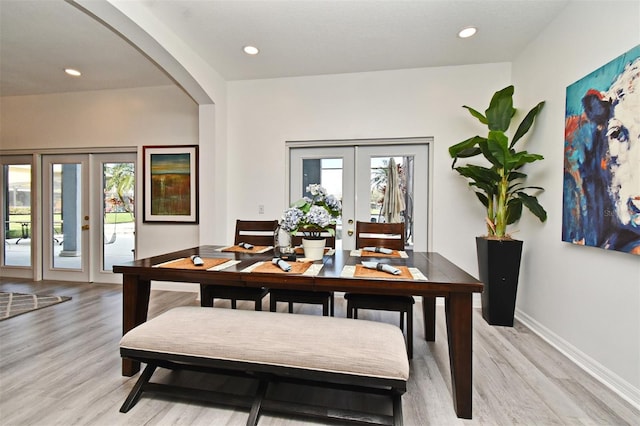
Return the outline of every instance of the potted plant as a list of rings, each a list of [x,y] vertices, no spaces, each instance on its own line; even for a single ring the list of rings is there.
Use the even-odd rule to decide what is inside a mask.
[[[531,128],[536,117],[545,104],[543,100],[529,111],[518,127],[511,140],[506,133],[516,112],[513,103],[514,86],[509,86],[494,93],[489,106],[483,114],[468,106],[462,106],[489,129],[487,136],[475,136],[449,147],[449,152],[453,160],[452,168],[469,181],[469,185],[486,209],[487,236],[476,238],[478,257],[479,277],[485,286],[482,295],[482,315],[489,324],[512,326],[523,241],[513,239],[507,232],[507,227],[520,219],[524,206],[542,222],[546,221],[547,213],[539,203],[536,196],[526,192],[532,190],[540,191],[544,189],[537,186],[524,186],[527,175],[520,170],[525,164],[544,159],[542,155],[530,153],[524,150],[516,150],[515,145]],[[485,165],[468,164],[456,167],[457,159],[474,157],[480,155],[486,159]]]
[[[328,233],[334,236],[336,220],[341,214],[341,202],[333,195],[328,195],[326,189],[318,184],[311,184],[305,189],[311,196],[306,196],[292,204],[284,213],[280,227],[294,236],[299,232],[305,236],[302,240],[306,258],[314,260],[323,259],[326,240],[322,235]]]

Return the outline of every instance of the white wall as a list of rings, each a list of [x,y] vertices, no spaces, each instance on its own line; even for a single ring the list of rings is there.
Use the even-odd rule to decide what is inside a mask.
[[[142,145],[198,145],[198,106],[179,88],[171,86],[82,92],[33,96],[0,97],[0,149],[5,153],[14,150],[27,150],[35,152],[56,149],[86,149],[87,154],[94,147],[136,147],[139,151],[137,169],[142,170]],[[139,213],[137,217],[137,257],[146,257],[198,245],[198,225],[173,225],[143,224]],[[136,192],[142,198],[142,180],[138,179]]]
[[[480,131],[462,105],[484,110],[493,92],[513,82],[516,87],[515,106],[526,111],[542,99],[547,103],[529,139],[529,150],[543,154],[547,159],[530,167],[531,183],[547,188],[540,198],[550,216],[544,225],[527,213],[515,229],[515,236],[525,241],[517,315],[540,334],[636,404],[640,403],[640,261],[632,255],[570,245],[561,242],[563,135],[564,127],[564,93],[566,86],[638,43],[639,16],[637,3],[617,4],[615,25],[586,26],[584,22],[596,22],[608,13],[607,2],[580,2],[580,8],[571,6],[515,62],[513,79],[511,64],[493,64],[266,80],[230,82],[228,88],[228,179],[230,191],[227,214],[229,230],[235,218],[279,218],[286,203],[285,140],[302,140],[434,136],[434,185],[433,250],[441,253],[472,274],[477,275],[474,237],[485,232],[481,206],[469,192],[464,181],[450,169],[447,147]],[[265,205],[265,215],[258,215],[258,204]]]
[[[495,90],[510,84],[510,64],[493,64],[291,78],[230,82],[228,90],[228,184],[231,189],[228,204],[229,230],[235,218],[256,219],[280,218],[287,203],[286,197],[285,140],[312,140],[408,137],[434,136],[434,225],[433,248],[475,275],[477,269],[474,236],[484,232],[482,207],[469,193],[465,182],[452,170],[447,148],[479,130],[462,107],[466,103],[480,107],[486,104]],[[265,215],[258,215],[258,204],[265,205]]]
[[[546,161],[531,167],[530,181],[547,189],[540,199],[549,214],[548,222],[541,226],[534,218],[520,222],[521,235],[526,241],[518,303],[518,317],[574,358],[614,386],[624,391],[630,399],[640,405],[640,259],[635,255],[567,244],[561,241],[562,213],[564,125],[566,87],[640,43],[640,2],[581,2],[577,5],[570,5],[513,63],[513,76],[518,101],[521,105],[531,106],[542,99],[547,101],[528,149],[543,154]]]

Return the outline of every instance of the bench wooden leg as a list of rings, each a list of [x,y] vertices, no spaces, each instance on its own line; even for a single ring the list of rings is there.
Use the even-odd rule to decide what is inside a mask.
[[[257,425],[260,413],[261,406],[267,391],[268,386],[269,382],[265,380],[261,380],[258,387],[249,415],[247,422],[247,426],[253,426]]]
[[[401,394],[395,394],[393,397],[393,422],[394,426],[403,426],[403,419]]]
[[[276,312],[277,310],[277,302],[275,298],[271,295],[270,298],[270,312]]]
[[[154,364],[148,364],[138,380],[129,394],[127,398],[120,409],[120,412],[125,413],[129,411],[137,402],[141,395],[144,387],[149,381],[158,366]]]
[[[413,357],[413,305],[409,305],[407,313],[407,344],[408,358],[411,360]]]
[[[335,302],[333,293],[331,293],[330,302],[330,316],[335,316]]]

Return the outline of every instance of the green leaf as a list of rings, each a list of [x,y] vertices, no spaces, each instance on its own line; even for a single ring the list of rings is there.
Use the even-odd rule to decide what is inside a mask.
[[[527,178],[527,175],[521,172],[514,171],[510,171],[507,176],[508,181],[511,181],[509,182],[519,179],[523,179],[523,180]]]
[[[522,151],[513,155],[509,160],[508,169],[517,169],[525,164],[534,162],[545,158],[541,155],[537,154],[531,154],[526,151]]]
[[[546,102],[543,101],[531,109],[520,124],[515,134],[511,143],[510,147],[513,147],[518,140],[527,133],[533,124],[536,116],[540,112]]]
[[[478,192],[475,193],[480,202],[486,207],[484,208],[488,208],[489,202],[489,198],[488,200],[487,196],[482,193]]]
[[[516,193],[522,202],[541,222],[545,222],[547,218],[547,213],[543,207],[538,203],[537,197],[529,195],[523,192]]]
[[[474,182],[469,184],[470,186],[474,186],[483,191],[484,194],[486,194],[487,198],[493,199],[497,193],[497,188],[493,183],[479,182]]]
[[[497,167],[501,168],[505,168],[506,164],[510,161],[511,155],[507,146],[507,139],[505,135],[497,132],[491,132],[492,136],[488,141],[487,146],[490,156],[487,156],[490,161]]]
[[[482,141],[487,139],[479,136],[475,136],[449,147],[449,153],[452,158],[460,157],[460,158],[473,156],[478,154],[481,152],[477,148],[477,144]],[[474,147],[477,151],[473,155]]]
[[[472,116],[476,117],[481,123],[487,125],[487,118],[482,114],[476,110],[468,106],[464,105],[463,108],[465,108],[470,112]]]
[[[511,85],[495,93],[492,98],[489,107],[486,112],[487,123],[489,130],[506,131],[509,127],[512,118],[516,111],[513,107],[513,99],[514,87]]]
[[[496,158],[495,158],[494,154],[490,148],[489,147],[489,142],[487,139],[487,141],[480,143],[479,146],[481,150],[484,157],[488,160],[496,167],[502,168],[501,167],[501,162]],[[495,140],[494,143],[496,143]]]
[[[462,166],[455,169],[459,174],[472,180],[476,182],[482,182],[492,184],[497,178],[499,181],[499,175],[492,169],[480,166],[474,165],[469,165],[465,166]]]
[[[507,224],[510,225],[518,221],[521,217],[523,209],[522,208],[522,201],[516,198],[512,198],[507,204]]]
[[[292,204],[292,207],[302,208],[303,207],[307,204],[307,202],[303,197]]]

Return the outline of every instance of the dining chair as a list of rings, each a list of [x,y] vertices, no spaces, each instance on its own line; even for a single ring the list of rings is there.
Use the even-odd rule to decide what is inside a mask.
[[[413,306],[416,300],[411,296],[397,296],[365,294],[347,292],[344,296],[347,301],[347,317],[357,319],[359,309],[391,311],[400,313],[400,328],[404,333],[404,318],[406,313],[406,332],[408,357],[412,359],[413,349]],[[361,249],[365,247],[381,247],[400,251],[405,249],[404,238],[405,234],[404,223],[377,223],[356,221],[356,248]]]
[[[294,290],[283,289],[270,289],[269,293],[270,297],[270,311],[276,312],[278,302],[288,303],[288,312],[293,314],[293,303],[302,303],[306,304],[323,305],[323,316],[334,316],[334,292]],[[335,236],[336,224],[329,227],[333,229],[333,234],[327,231],[321,233],[321,237],[326,239],[325,246],[334,249],[336,240]],[[293,247],[301,246],[303,235],[292,236],[291,243]]]
[[[256,311],[262,311],[262,301],[268,293],[268,289],[264,287],[250,287],[227,285],[213,285],[201,284],[201,306],[206,307],[212,307],[216,298],[221,299],[229,299],[231,302],[231,308],[236,309],[238,300],[254,301]],[[263,220],[259,221],[237,220],[235,229],[234,244],[238,244],[242,242],[248,243],[257,246],[272,246],[274,241],[274,233],[278,225],[278,220]]]

